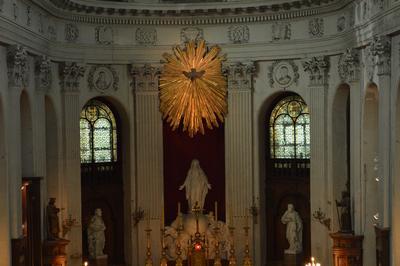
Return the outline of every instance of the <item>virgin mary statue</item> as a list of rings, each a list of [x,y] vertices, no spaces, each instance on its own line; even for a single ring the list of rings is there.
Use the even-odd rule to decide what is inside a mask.
[[[204,201],[209,189],[211,189],[211,185],[208,182],[208,180],[197,159],[192,159],[191,165],[184,183],[180,186],[179,190],[185,189],[186,194],[186,198],[188,201],[189,209],[192,211],[195,206],[202,210],[204,206]],[[197,202],[197,207],[196,205]]]

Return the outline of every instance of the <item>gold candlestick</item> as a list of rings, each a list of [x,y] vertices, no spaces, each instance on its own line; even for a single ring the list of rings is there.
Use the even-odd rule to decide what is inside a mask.
[[[248,232],[250,228],[248,224],[248,216],[246,216],[246,225],[244,227],[246,241],[245,246],[245,255],[243,259],[243,266],[252,266],[252,260],[250,254],[249,245]]]
[[[161,251],[160,266],[167,266],[168,262],[168,260],[166,256],[166,249],[164,239],[165,229],[163,228],[159,231],[161,231]]]
[[[178,232],[178,237],[176,247],[176,253],[177,257],[175,266],[183,266],[183,260],[181,256],[182,255],[181,244],[180,245],[181,237],[181,232],[183,228],[182,228],[180,224],[177,230]],[[178,211],[178,215],[180,215],[179,213]],[[179,203],[178,207],[180,205]]]
[[[222,263],[220,255],[219,237],[219,226],[217,221],[216,223],[216,227],[214,229],[214,233],[216,241],[215,244],[215,251],[214,262],[213,266],[222,266]]]
[[[153,231],[149,228],[148,228],[144,231],[146,231],[147,239],[146,255],[145,266],[153,266],[152,256],[151,251],[151,231]]]
[[[231,243],[229,253],[230,253],[229,258],[229,265],[234,266],[238,265],[237,264],[237,262],[235,254],[234,237],[234,229],[236,229],[232,226],[229,226],[229,229],[231,237]]]

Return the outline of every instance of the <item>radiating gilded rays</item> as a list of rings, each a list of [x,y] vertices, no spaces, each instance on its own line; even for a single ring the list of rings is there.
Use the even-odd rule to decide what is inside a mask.
[[[219,56],[220,48],[214,45],[208,52],[204,41],[200,41],[199,43],[189,42],[184,49],[177,47],[173,48],[174,54],[163,54],[167,62],[164,66],[164,70],[160,78],[160,109],[164,117],[174,130],[179,127],[182,121],[184,131],[188,131],[189,136],[194,137],[199,131],[204,135],[205,125],[210,129],[219,125],[218,121],[223,122],[227,109],[226,94],[227,96],[226,82],[221,70],[221,65],[223,57]]]

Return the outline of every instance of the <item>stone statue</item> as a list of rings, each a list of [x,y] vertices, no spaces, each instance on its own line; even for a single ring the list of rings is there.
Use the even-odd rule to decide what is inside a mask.
[[[47,223],[47,227],[48,239],[53,240],[59,239],[59,231],[60,233],[59,220],[58,214],[61,210],[55,206],[55,204],[56,198],[50,198],[48,204],[46,208]]]
[[[346,190],[347,191],[342,191],[342,197],[341,201],[336,201],[336,205],[338,213],[338,218],[339,222],[340,232],[345,233],[352,233],[352,226],[350,208],[351,201],[350,198],[350,193]],[[339,214],[339,207],[340,209],[340,217]]]
[[[104,251],[105,241],[105,236],[104,232],[106,228],[104,222],[102,218],[102,212],[99,208],[95,210],[95,214],[94,215],[91,219],[89,223],[87,231],[88,243],[89,256],[94,259],[99,257],[104,256],[103,249]]]
[[[207,194],[209,189],[211,189],[211,185],[208,182],[207,177],[204,172],[201,168],[198,159],[192,159],[191,166],[187,174],[184,184],[180,186],[179,190],[185,188],[186,192],[186,198],[188,201],[189,209],[191,212],[196,204],[196,202],[201,211],[203,210],[205,198]]]
[[[285,254],[298,254],[302,252],[302,230],[303,228],[302,221],[298,213],[294,209],[294,208],[293,204],[288,204],[288,208],[283,215],[281,219],[282,223],[287,225],[286,226],[286,237],[289,243],[289,248],[285,250]]]

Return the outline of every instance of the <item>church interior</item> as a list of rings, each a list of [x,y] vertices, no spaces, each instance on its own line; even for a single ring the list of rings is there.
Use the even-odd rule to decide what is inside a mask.
[[[400,266],[400,0],[50,0],[0,0],[0,266],[184,266],[217,266],[228,265],[259,266]]]

